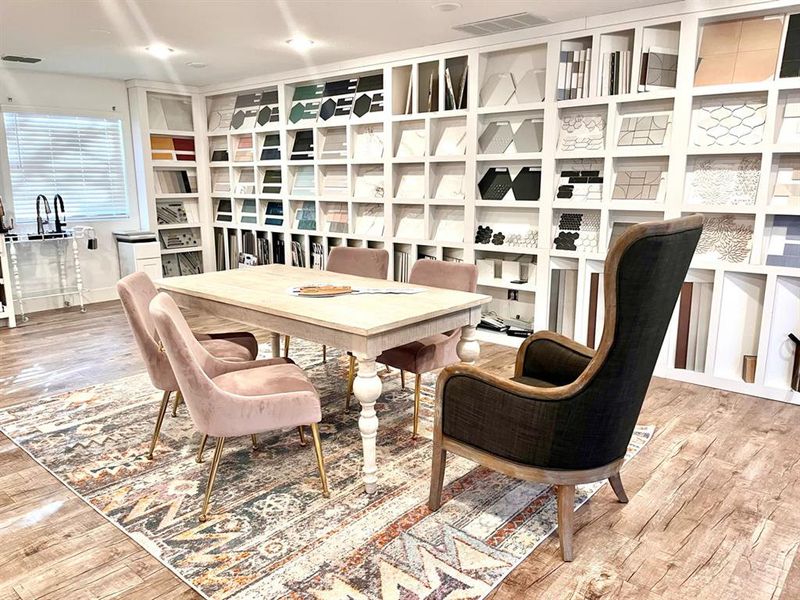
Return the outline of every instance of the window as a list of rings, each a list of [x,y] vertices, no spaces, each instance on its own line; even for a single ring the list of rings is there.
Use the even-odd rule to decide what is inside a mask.
[[[68,221],[79,221],[126,218],[129,207],[126,182],[121,119],[24,113],[3,113],[5,125],[15,218],[19,223],[32,222],[36,219],[35,198],[42,193],[50,200],[58,193],[63,197]]]

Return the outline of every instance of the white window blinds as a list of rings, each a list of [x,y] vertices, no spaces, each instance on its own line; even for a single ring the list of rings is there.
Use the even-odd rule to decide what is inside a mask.
[[[15,219],[20,223],[36,221],[35,200],[40,193],[51,199],[57,194],[63,196],[67,221],[86,221],[128,217],[129,207],[125,177],[125,167],[122,132],[122,123],[120,119],[5,112],[4,116]]]

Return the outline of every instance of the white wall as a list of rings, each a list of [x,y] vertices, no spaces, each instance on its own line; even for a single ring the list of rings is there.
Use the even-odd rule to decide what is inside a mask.
[[[80,255],[86,302],[95,302],[116,298],[114,285],[119,278],[118,256],[111,231],[140,228],[139,210],[137,200],[127,92],[124,81],[17,70],[0,70],[0,108],[11,112],[17,107],[47,112],[98,113],[114,113],[122,117],[126,159],[128,195],[130,203],[130,217],[122,221],[75,222],[69,219],[69,198],[64,198],[68,225],[94,226],[97,234],[99,246],[96,251],[88,251],[85,241],[81,240]],[[0,191],[11,213],[15,203],[34,202],[35,198],[13,198],[7,171],[6,150],[0,146]],[[57,299],[48,299],[25,303],[26,312],[62,306]],[[41,265],[34,265],[36,280],[47,277],[48,273]],[[21,226],[16,231],[34,230],[36,226]],[[33,266],[20,262],[21,269]],[[59,281],[54,271],[52,281]],[[23,272],[23,287],[26,280]],[[53,196],[45,191],[49,198]]]

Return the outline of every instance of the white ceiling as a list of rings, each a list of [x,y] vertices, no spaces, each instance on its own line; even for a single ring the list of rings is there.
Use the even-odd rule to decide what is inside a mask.
[[[44,61],[35,66],[15,67],[3,62],[0,69],[28,68],[33,70],[126,79],[137,78],[197,85],[213,84],[394,51],[461,39],[468,36],[450,28],[459,24],[526,11],[554,22],[664,3],[669,0],[459,0],[462,8],[448,13],[432,9],[433,0],[0,0],[0,53],[40,57]],[[160,61],[142,49],[156,39],[177,50],[168,61]],[[303,55],[289,48],[284,41],[300,33],[318,42],[314,47]],[[208,63],[200,70],[186,65],[192,61]]]

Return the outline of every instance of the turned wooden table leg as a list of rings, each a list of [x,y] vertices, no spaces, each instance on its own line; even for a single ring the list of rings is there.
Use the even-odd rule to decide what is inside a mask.
[[[277,333],[271,333],[271,353],[273,358],[280,358],[280,335]]]
[[[457,345],[457,354],[462,361],[469,364],[474,364],[480,356],[480,345],[477,339],[476,330],[476,326],[464,326],[461,330],[461,338]]]
[[[375,402],[380,396],[382,389],[382,383],[377,374],[377,368],[375,358],[365,358],[357,355],[358,363],[357,375],[353,385],[353,394],[361,405],[361,411],[359,419],[359,428],[363,445],[363,479],[367,493],[376,492],[378,476],[378,469],[376,461],[376,439],[379,422],[375,409]]]

